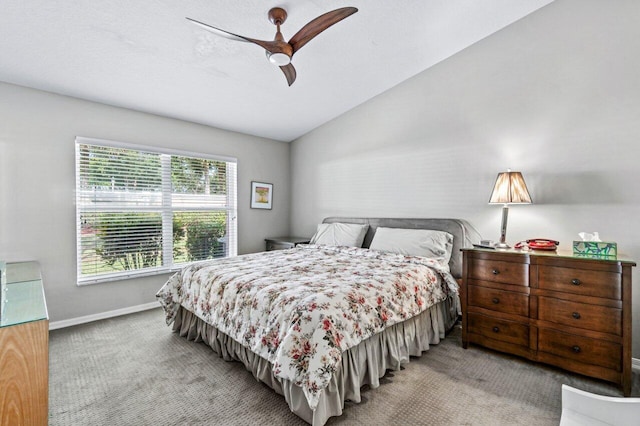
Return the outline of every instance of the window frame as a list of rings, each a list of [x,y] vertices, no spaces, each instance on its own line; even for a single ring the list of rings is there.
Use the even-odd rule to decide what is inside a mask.
[[[175,263],[173,256],[173,242],[172,222],[174,212],[182,212],[203,211],[207,212],[226,211],[227,226],[232,228],[227,234],[228,239],[224,258],[237,256],[238,225],[237,220],[237,159],[232,157],[187,151],[94,138],[77,136],[75,140],[75,196],[74,200],[76,213],[76,281],[78,286],[82,286],[175,272],[190,264],[198,261]],[[162,218],[163,225],[162,230],[162,266],[133,270],[127,270],[87,276],[82,276],[81,213],[86,212],[113,211],[115,208],[87,208],[81,205],[81,172],[79,151],[81,145],[90,145],[108,148],[125,149],[154,154],[158,154],[160,158],[160,164],[162,204],[160,207],[142,207],[134,208],[114,206],[121,211],[140,212],[159,212]],[[175,156],[226,162],[228,169],[224,172],[227,176],[227,202],[225,208],[198,207],[180,208],[172,205],[171,156]],[[227,175],[230,165],[232,176]]]

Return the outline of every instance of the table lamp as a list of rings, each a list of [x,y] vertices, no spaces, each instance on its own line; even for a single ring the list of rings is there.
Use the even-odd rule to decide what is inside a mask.
[[[506,242],[506,234],[509,204],[528,204],[532,203],[531,198],[521,172],[508,171],[504,172],[498,174],[489,202],[489,204],[503,204],[500,240],[495,247],[498,248],[507,248],[511,247]]]

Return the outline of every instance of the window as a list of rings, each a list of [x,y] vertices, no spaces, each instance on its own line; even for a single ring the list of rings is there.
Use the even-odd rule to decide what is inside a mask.
[[[236,186],[236,159],[158,149],[78,137],[76,141],[76,204],[78,285],[80,285],[172,271],[194,261],[237,255]]]

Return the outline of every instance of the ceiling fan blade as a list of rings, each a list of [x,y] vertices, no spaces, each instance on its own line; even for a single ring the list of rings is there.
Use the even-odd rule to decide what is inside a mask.
[[[233,40],[237,41],[246,42],[251,42],[250,39],[219,29],[209,25],[187,17],[186,19],[198,26],[219,36]]]
[[[295,80],[297,75],[296,71],[294,67],[290,62],[289,64],[288,64],[284,66],[280,66],[280,68],[283,72],[287,80],[289,86],[291,86]]]
[[[226,31],[187,17],[186,19],[203,29],[225,38],[237,41],[253,43],[271,52],[281,52],[283,43],[274,41],[266,41],[254,39],[247,37],[242,36]]]
[[[331,26],[357,12],[359,10],[354,7],[345,7],[328,12],[314,19],[308,23],[293,36],[289,41],[294,53],[316,36]]]

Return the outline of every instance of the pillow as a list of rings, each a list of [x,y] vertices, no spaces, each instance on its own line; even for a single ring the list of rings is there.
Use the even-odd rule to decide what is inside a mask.
[[[453,246],[453,236],[447,232],[441,231],[421,229],[387,228],[378,227],[369,248],[373,250],[392,252],[407,255],[422,256],[439,260],[441,264],[447,265],[450,259]]]
[[[370,225],[366,224],[332,223],[330,224],[323,223],[318,225],[316,233],[311,239],[310,244],[321,244],[335,246],[346,246],[361,247],[366,233]]]

